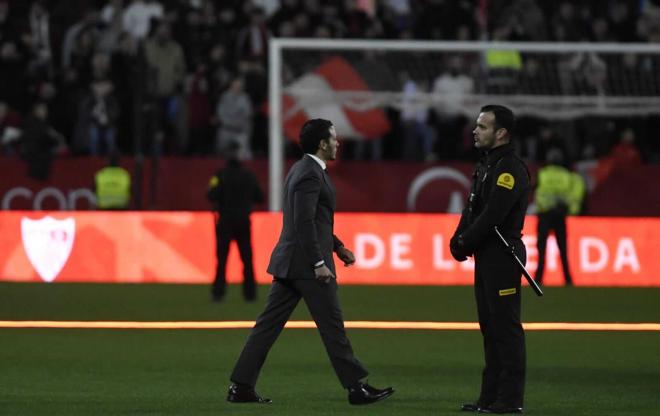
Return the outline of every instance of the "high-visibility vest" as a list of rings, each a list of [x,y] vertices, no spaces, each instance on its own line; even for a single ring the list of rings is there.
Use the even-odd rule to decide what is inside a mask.
[[[486,52],[486,64],[488,68],[492,70],[497,69],[505,69],[519,71],[522,69],[522,59],[520,53],[515,50],[505,50],[491,49]]]
[[[586,185],[584,180],[580,174],[571,171],[572,186],[571,187],[571,198],[569,206],[569,213],[572,215],[576,215],[580,213],[582,206],[582,202],[585,196],[586,192]]]
[[[570,214],[577,214],[584,194],[584,185],[581,178],[567,169],[557,165],[549,165],[540,169],[538,172],[537,186],[535,194],[535,201],[538,212],[547,212],[558,207],[560,204],[564,204]]]
[[[126,170],[120,167],[111,166],[103,168],[95,174],[95,179],[97,202],[98,209],[120,209],[128,207],[130,199],[131,180],[130,175]]]

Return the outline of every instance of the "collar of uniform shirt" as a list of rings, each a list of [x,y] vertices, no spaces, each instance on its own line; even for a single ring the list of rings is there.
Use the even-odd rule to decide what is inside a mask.
[[[308,157],[309,156],[319,164],[323,170],[326,170],[326,163],[322,160],[316,156],[312,154],[307,153]]]
[[[511,142],[504,144],[495,148],[489,150],[484,153],[489,163],[498,159],[505,154],[514,150]]]

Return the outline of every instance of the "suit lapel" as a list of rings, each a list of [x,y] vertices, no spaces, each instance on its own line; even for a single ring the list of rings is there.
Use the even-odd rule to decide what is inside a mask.
[[[328,187],[331,204],[333,211],[335,210],[336,206],[336,190],[332,181],[330,177],[324,169],[323,173],[323,177],[327,187]]]
[[[326,170],[322,169],[322,167],[313,159],[310,156],[306,155],[303,157],[306,158],[309,165],[312,165],[308,168],[313,169],[317,169],[321,171],[322,175],[329,201],[333,211],[336,207],[336,190],[332,181]]]

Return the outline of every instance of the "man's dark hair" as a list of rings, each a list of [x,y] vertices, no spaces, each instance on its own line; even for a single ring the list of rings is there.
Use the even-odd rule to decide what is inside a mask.
[[[494,114],[494,129],[497,130],[501,128],[506,129],[511,139],[515,130],[516,120],[512,110],[504,106],[500,105],[486,105],[481,108],[480,112],[490,112]]]
[[[326,140],[330,138],[330,133],[329,129],[333,125],[331,121],[323,119],[310,119],[302,126],[299,137],[300,141],[300,145],[304,153],[315,154],[319,147],[319,145],[322,140]]]

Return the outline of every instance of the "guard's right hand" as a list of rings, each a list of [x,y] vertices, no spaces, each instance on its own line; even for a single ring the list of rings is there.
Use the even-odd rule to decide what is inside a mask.
[[[315,275],[316,279],[325,283],[328,283],[331,279],[335,279],[335,276],[329,268],[324,264],[324,265],[315,269],[314,270]]]

